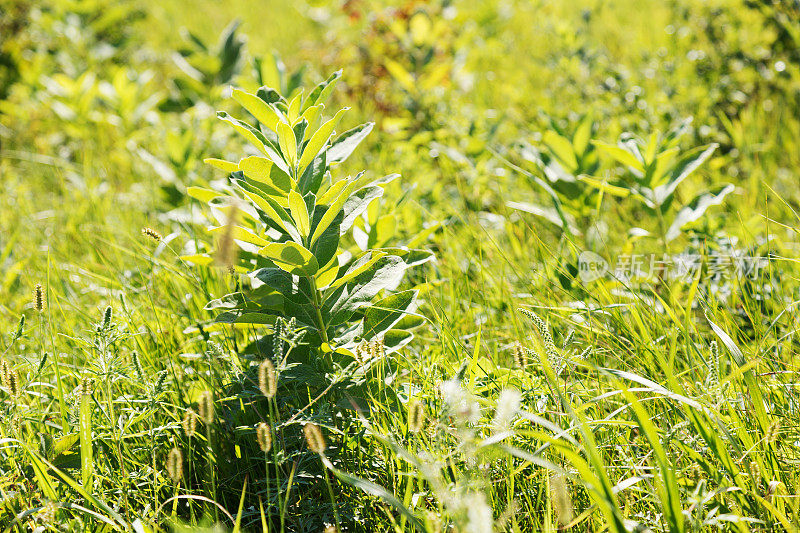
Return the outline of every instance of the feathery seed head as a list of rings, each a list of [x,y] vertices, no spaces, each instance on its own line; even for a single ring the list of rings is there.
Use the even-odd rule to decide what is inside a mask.
[[[34,307],[37,312],[42,313],[44,309],[44,293],[42,285],[38,282],[35,286],[33,294],[33,303]]]
[[[258,444],[261,450],[265,453],[269,452],[272,446],[272,434],[270,425],[264,422],[258,424],[256,433],[257,439]]]
[[[425,409],[421,402],[415,399],[411,399],[408,406],[408,428],[410,432],[417,433],[421,431],[425,422]]]
[[[157,242],[163,241],[162,235],[151,227],[144,227],[141,231],[143,235]]]
[[[277,377],[275,367],[271,360],[267,357],[259,366],[259,388],[264,396],[270,399],[275,398],[277,391]]]
[[[196,432],[198,420],[198,415],[193,408],[188,408],[185,412],[182,422],[184,432],[186,436],[190,438],[193,437]]]
[[[309,449],[315,453],[323,454],[327,446],[321,430],[315,423],[307,423],[303,429],[304,433]]]
[[[553,474],[550,479],[550,486],[552,497],[553,506],[558,523],[563,526],[572,521],[574,514],[572,502],[569,492],[566,477],[562,474]]]
[[[200,395],[198,401],[198,409],[200,418],[204,424],[209,425],[213,424],[215,415],[214,408],[214,401],[212,393],[209,391],[203,391]]]
[[[169,453],[166,463],[166,469],[169,476],[173,482],[178,483],[183,479],[183,456],[181,450],[174,446]]]
[[[778,439],[780,431],[780,424],[777,420],[768,426],[765,436],[765,440],[769,443],[775,443]]]
[[[527,350],[523,347],[521,343],[517,342],[512,346],[512,352],[514,363],[518,368],[523,369],[527,367],[529,362]]]
[[[95,383],[95,379],[87,376],[86,376],[81,379],[79,386],[79,394],[82,396],[86,396],[91,395],[94,389]]]
[[[493,425],[496,431],[500,432],[508,430],[514,417],[517,413],[521,404],[522,396],[520,392],[514,389],[504,389],[501,393],[498,400]]]

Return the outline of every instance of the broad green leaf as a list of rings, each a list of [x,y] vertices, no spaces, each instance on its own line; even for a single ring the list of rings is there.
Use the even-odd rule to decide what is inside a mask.
[[[309,242],[312,246],[333,221],[348,199],[349,199],[350,195],[357,184],[352,182],[344,188],[338,197],[329,207],[320,221],[315,228]]]
[[[224,171],[227,172],[233,172],[238,169],[238,165],[235,163],[219,159],[213,158],[207,158],[203,160],[204,163]]]
[[[333,118],[321,125],[319,129],[313,134],[305,147],[299,163],[299,173],[302,173],[305,168],[310,164],[327,142],[336,126],[343,115],[349,108],[344,108],[337,112]]]
[[[328,264],[320,269],[315,276],[315,279],[318,289],[322,290],[328,287],[336,278],[339,268],[338,259],[334,256]]]
[[[399,322],[414,306],[417,294],[416,290],[407,290],[392,294],[373,303],[367,309],[364,314],[364,324],[363,337],[367,339],[379,337]]]
[[[297,162],[297,143],[293,129],[287,124],[280,122],[277,127],[280,147],[282,153],[286,159],[286,161],[290,168],[295,169]]]
[[[591,115],[587,113],[580,121],[573,136],[572,144],[575,154],[584,155],[588,148],[591,137],[593,122]]]
[[[270,219],[294,239],[298,241],[302,240],[297,230],[289,220],[284,207],[280,205],[277,201],[269,196],[260,194],[238,183],[237,184],[238,188]]]
[[[273,107],[257,96],[238,89],[233,89],[232,96],[242,106],[261,123],[272,131],[276,131],[276,127],[279,120],[279,116]]]
[[[312,252],[300,245],[294,242],[285,242],[283,243],[270,243],[259,250],[260,254],[269,259],[278,267],[290,273],[308,277],[312,276],[317,272],[319,267],[317,261]]]
[[[309,128],[313,128],[316,124],[317,119],[321,116],[321,112],[325,109],[323,103],[318,105],[312,106],[305,110],[303,114],[300,118],[300,120],[306,120]]]
[[[338,70],[332,74],[324,81],[317,85],[312,91],[304,103],[303,107],[303,111],[312,105],[323,103],[326,101],[329,95],[342,75],[342,70]]]
[[[348,184],[348,180],[342,179],[341,180],[334,182],[323,194],[318,197],[317,203],[321,205],[329,205],[338,198],[341,193]]]
[[[634,169],[640,173],[644,174],[644,167],[641,161],[629,151],[619,146],[610,144],[603,142],[594,140],[592,142],[596,148],[602,152],[604,152],[620,163]]]
[[[230,124],[271,160],[276,165],[286,173],[291,175],[291,173],[284,160],[278,153],[278,148],[259,131],[248,124],[232,117],[224,112],[218,112],[217,117]]]
[[[310,223],[309,216],[306,204],[302,196],[298,192],[293,190],[289,193],[288,200],[292,217],[298,230],[303,237],[307,237],[310,231]]]
[[[265,246],[271,242],[262,238],[240,226],[234,226],[231,228],[226,225],[215,227],[210,229],[208,232],[214,235],[222,235],[229,231],[230,231],[233,239],[253,244],[259,246]]]
[[[346,284],[338,286],[330,295],[326,295],[326,299],[322,309],[326,324],[333,326],[340,324],[348,320],[356,310],[369,306],[369,302],[383,289],[392,289],[398,285],[407,267],[400,257],[387,255],[381,258]]]
[[[200,266],[207,266],[213,263],[214,259],[212,256],[205,254],[196,254],[192,255],[186,255],[180,256],[181,260]]]
[[[300,108],[302,100],[303,95],[303,91],[301,89],[293,99],[288,103],[287,118],[290,125],[294,125],[298,121],[300,117]]]
[[[341,231],[343,232],[350,228],[360,214],[365,211],[372,201],[382,196],[384,192],[383,187],[373,186],[369,186],[355,192],[345,203],[343,207],[344,217],[341,227]]]
[[[585,175],[577,176],[579,180],[588,184],[597,189],[617,197],[624,198],[631,194],[631,190],[627,188],[612,185],[604,181]]]
[[[655,204],[660,205],[666,201],[673,193],[679,184],[683,181],[690,175],[711,156],[718,146],[717,142],[707,146],[698,147],[684,154],[673,168],[668,183],[655,189],[654,192]]]
[[[349,157],[362,140],[367,137],[374,127],[374,123],[369,122],[358,126],[341,134],[334,139],[327,151],[327,156],[329,163],[340,163]]]
[[[216,198],[222,196],[219,192],[209,189],[198,187],[187,187],[187,194],[191,197],[196,199],[202,202],[207,203]]]
[[[554,131],[549,130],[544,133],[542,140],[549,150],[559,161],[563,165],[571,172],[575,172],[578,167],[578,162],[571,142],[563,136],[559,135]]]
[[[667,241],[671,241],[679,236],[684,226],[697,220],[703,216],[709,207],[721,204],[726,196],[736,188],[731,183],[706,192],[699,194],[686,206],[679,211],[667,232],[666,237]]]
[[[336,288],[350,281],[369,269],[383,257],[387,255],[387,253],[382,251],[370,251],[365,254],[344,273],[341,277],[337,279],[331,284],[331,288]]]

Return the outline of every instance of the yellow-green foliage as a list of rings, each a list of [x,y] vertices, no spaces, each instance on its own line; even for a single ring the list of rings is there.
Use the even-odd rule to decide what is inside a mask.
[[[717,531],[796,530],[800,520],[797,381],[800,202],[800,11],[797,0],[573,0],[327,0],[256,2],[241,0],[5,0],[0,12],[0,531],[219,531],[213,526],[240,531]],[[355,152],[338,144],[359,139]]]

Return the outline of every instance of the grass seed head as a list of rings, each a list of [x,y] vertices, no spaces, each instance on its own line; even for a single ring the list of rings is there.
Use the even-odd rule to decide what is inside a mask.
[[[574,511],[566,480],[563,474],[553,474],[550,479],[550,485],[553,507],[558,523],[563,526],[571,522],[574,516]]]
[[[259,388],[263,395],[269,399],[275,398],[277,391],[277,377],[275,367],[271,360],[267,358],[259,365]]]
[[[91,395],[94,389],[95,383],[95,379],[87,376],[82,378],[79,387],[79,392],[81,396],[86,396]]]
[[[409,403],[408,410],[408,427],[410,432],[417,433],[421,431],[425,422],[425,409],[421,402],[413,398]]]
[[[198,409],[200,418],[204,424],[209,425],[213,424],[215,415],[214,408],[214,401],[212,393],[209,391],[203,391],[198,400]]]
[[[262,422],[258,424],[256,433],[257,439],[258,444],[261,450],[265,453],[269,452],[272,446],[272,436],[271,427],[266,422]]]
[[[33,296],[33,305],[37,312],[42,313],[44,310],[44,293],[42,285],[39,283],[37,283],[34,289]]]
[[[166,469],[169,476],[173,482],[177,483],[181,481],[183,477],[183,456],[181,450],[174,446],[169,453],[166,463]]]
[[[327,446],[321,430],[315,423],[307,423],[303,429],[309,449],[315,453],[321,454],[325,451]]]
[[[518,368],[523,369],[527,367],[529,362],[527,350],[517,341],[512,348],[512,352],[514,363]]]
[[[764,437],[766,441],[771,444],[777,442],[779,437],[780,429],[780,424],[777,420],[768,427]]]
[[[506,431],[510,428],[511,422],[519,410],[522,398],[521,393],[513,389],[504,389],[501,393],[498,400],[493,423],[495,430],[499,432]]]
[[[162,235],[151,227],[144,227],[141,231],[143,235],[157,242],[163,241]]]
[[[21,391],[20,380],[17,370],[9,366],[3,373],[3,384],[4,386],[12,397],[16,398],[20,395]]]
[[[188,408],[185,413],[182,422],[183,429],[186,436],[190,438],[193,437],[196,432],[198,420],[198,415],[194,409]]]

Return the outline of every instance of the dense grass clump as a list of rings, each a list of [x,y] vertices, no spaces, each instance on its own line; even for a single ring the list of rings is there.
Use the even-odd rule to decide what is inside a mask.
[[[534,1],[276,2],[15,0],[0,11],[0,531],[459,531],[795,531],[800,523],[800,394],[797,387],[800,302],[800,12],[796,3],[748,0],[576,2]]]

